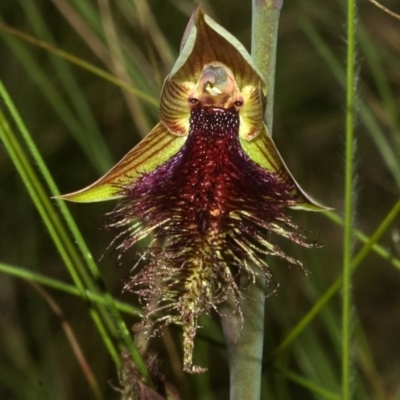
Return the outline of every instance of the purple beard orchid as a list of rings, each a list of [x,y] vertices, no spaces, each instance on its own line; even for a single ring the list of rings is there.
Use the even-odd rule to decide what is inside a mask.
[[[282,252],[273,241],[274,234],[283,236],[303,246],[313,246],[287,214],[287,208],[319,211],[325,209],[310,198],[300,187],[289,172],[270,137],[263,120],[267,88],[251,57],[239,42],[198,8],[192,16],[184,35],[179,58],[165,81],[160,98],[160,121],[150,133],[115,166],[94,184],[82,190],[60,197],[66,200],[85,202],[121,199],[120,203],[110,214],[110,226],[123,229],[118,238],[124,237],[117,248],[124,252],[143,238],[152,235],[153,239],[150,246],[144,249],[127,288],[138,294],[146,301],[145,326],[147,330],[155,326],[159,329],[170,323],[181,324],[183,331],[184,371],[199,372],[204,370],[191,362],[199,315],[215,310],[231,296],[234,300],[240,313],[239,300],[242,296],[238,275],[246,273],[250,284],[260,275],[270,282],[272,275],[266,260],[268,256],[278,256],[293,264],[301,267],[301,263]]]

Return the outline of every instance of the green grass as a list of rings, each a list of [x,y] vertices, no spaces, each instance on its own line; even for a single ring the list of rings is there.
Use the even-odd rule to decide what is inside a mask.
[[[0,397],[19,400],[44,399],[119,399],[122,395],[112,387],[118,385],[119,352],[128,348],[138,367],[141,363],[130,328],[139,321],[140,303],[131,295],[120,293],[135,256],[134,251],[119,262],[111,251],[105,251],[114,233],[101,230],[102,216],[113,208],[113,203],[66,206],[49,198],[59,192],[69,192],[91,183],[134,145],[157,120],[157,96],[177,54],[181,35],[192,8],[191,1],[134,0],[87,2],[68,0],[40,1],[22,0],[0,4],[1,23],[18,31],[0,29],[1,88],[0,115],[0,193],[1,216],[0,255],[0,359]],[[398,50],[396,44],[400,39],[399,22],[368,4],[360,3],[355,16],[353,2],[331,1],[321,4],[310,1],[285,1],[280,22],[275,90],[274,140],[295,177],[315,198],[336,210],[322,214],[293,212],[293,218],[310,231],[309,235],[324,245],[323,249],[305,250],[289,243],[281,243],[312,272],[308,277],[277,260],[273,264],[277,292],[266,298],[266,307],[262,399],[400,399],[398,352],[400,268],[399,211],[400,164]],[[217,315],[203,320],[194,357],[210,369],[204,376],[187,376],[181,372],[180,330],[172,326],[165,336],[150,340],[150,349],[159,353],[168,381],[180,389],[184,399],[227,399],[229,387],[228,366]],[[221,1],[206,10],[250,48],[250,2]],[[400,12],[396,1],[384,3],[393,11]],[[351,22],[357,20],[358,30],[353,32]]]

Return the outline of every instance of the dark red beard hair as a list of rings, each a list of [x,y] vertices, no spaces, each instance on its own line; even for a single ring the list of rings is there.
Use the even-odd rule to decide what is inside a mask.
[[[178,153],[153,171],[142,175],[137,181],[123,185],[119,190],[125,200],[110,214],[111,220],[110,226],[124,228],[117,238],[124,238],[118,249],[124,252],[137,242],[151,233],[155,239],[150,246],[143,250],[134,269],[141,267],[124,287],[136,293],[147,302],[144,323],[145,331],[156,324],[159,328],[172,322],[182,324],[184,340],[184,370],[192,371],[192,352],[198,316],[213,309],[218,310],[218,305],[232,296],[240,313],[239,299],[242,295],[239,282],[239,271],[247,274],[248,282],[254,282],[256,276],[260,275],[270,282],[273,277],[266,261],[266,255],[278,256],[293,264],[301,267],[301,263],[282,252],[271,240],[271,232],[286,237],[304,246],[314,246],[303,235],[284,210],[301,202],[298,192],[286,171],[271,172],[264,169],[249,158],[241,146],[239,136],[240,116],[235,109],[205,108],[198,106],[191,111],[189,136]],[[156,247],[157,239],[163,239],[165,245]],[[148,318],[156,313],[158,317],[152,321]]]
[[[207,236],[208,240],[219,242],[222,235],[230,250],[239,259],[248,258],[247,251],[253,251],[257,260],[271,251],[257,241],[261,237],[265,238],[269,231],[280,233],[277,224],[296,242],[303,243],[302,235],[296,234],[296,228],[285,212],[285,208],[295,205],[300,201],[291,193],[295,192],[292,182],[283,181],[279,173],[275,174],[264,169],[250,159],[241,147],[239,139],[239,115],[235,109],[203,108],[199,106],[192,110],[190,120],[190,131],[187,141],[178,153],[165,163],[132,184],[124,185],[121,190],[126,202],[113,213],[114,220],[140,220],[144,227],[153,227],[156,238],[165,237],[176,250],[184,248],[189,249],[198,242],[199,236]],[[126,239],[125,248],[129,247],[138,240],[140,233],[132,232]],[[246,249],[238,245],[236,238],[240,243],[253,244]]]

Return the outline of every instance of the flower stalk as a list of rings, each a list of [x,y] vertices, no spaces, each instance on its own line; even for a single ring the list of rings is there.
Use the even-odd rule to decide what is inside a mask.
[[[252,0],[252,46],[251,53],[255,64],[261,73],[266,83],[267,89],[267,97],[265,113],[265,122],[269,132],[272,136],[273,118],[274,90],[275,86],[275,72],[278,28],[281,9],[283,5],[283,0]]]
[[[221,318],[228,354],[230,373],[230,400],[243,399],[260,399],[263,350],[265,309],[266,281],[263,276],[258,276],[255,284],[248,288],[248,293],[245,299],[241,299],[241,307],[242,315]],[[279,18],[283,0],[252,0],[252,48],[251,55],[266,84],[267,90],[267,97],[264,119],[270,135],[272,135],[276,54]],[[222,312],[230,316],[235,305],[231,302],[224,306]],[[242,327],[241,317],[245,322]]]

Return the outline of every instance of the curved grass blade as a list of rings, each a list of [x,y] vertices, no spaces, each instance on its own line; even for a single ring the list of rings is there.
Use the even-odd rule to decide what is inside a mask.
[[[117,78],[105,71],[67,52],[55,47],[48,43],[39,40],[29,35],[14,28],[8,26],[1,22],[0,23],[0,30],[17,37],[23,40],[63,58],[72,63],[94,74],[127,91],[132,93],[144,101],[157,108],[158,104],[157,99],[133,87],[127,83]]]
[[[394,149],[391,143],[389,143],[371,110],[369,108],[362,99],[357,99],[359,114],[360,118],[366,126],[382,157],[382,159],[387,166],[396,182],[398,187],[400,187],[400,168],[399,157],[395,154]],[[308,37],[333,73],[336,79],[345,87],[345,73],[344,68],[337,58],[326,43],[321,36],[313,26],[302,21],[301,26]]]
[[[59,291],[84,299],[84,300],[88,298],[95,303],[106,304],[106,300],[99,294],[94,293],[88,290],[86,290],[84,294],[74,285],[40,274],[24,268],[6,264],[0,262],[0,272],[30,282],[36,282],[40,284]],[[142,311],[136,307],[124,302],[115,299],[116,308],[120,311],[133,316],[139,317]]]
[[[82,137],[88,144],[89,149],[91,150],[99,168],[105,171],[109,169],[112,164],[112,158],[107,146],[101,134],[92,112],[83,94],[79,84],[72,73],[69,65],[66,60],[50,53],[49,58],[64,88],[70,99],[71,107],[79,118],[77,122],[82,124],[82,129],[85,133]],[[26,18],[29,20],[37,36],[45,39],[50,44],[56,47],[55,40],[36,4],[33,0],[19,0],[20,5],[24,9]],[[66,103],[65,107],[69,107]]]
[[[352,358],[350,353],[351,339],[351,304],[352,300],[351,291],[352,259],[352,252],[354,233],[354,157],[355,151],[354,140],[354,136],[356,112],[356,64],[356,21],[357,13],[355,0],[347,0],[347,51],[346,96],[346,139],[345,162],[345,183],[344,206],[344,226],[343,249],[343,284],[342,289],[343,293],[342,304],[342,400],[350,400],[352,390],[351,386]]]
[[[286,337],[276,349],[269,362],[278,354],[288,347],[293,341],[310,323],[321,311],[326,304],[337,292],[342,286],[342,275],[330,286],[311,309],[288,334]],[[382,248],[376,246],[376,244],[400,212],[400,199],[390,211],[375,231],[371,237],[367,237],[356,231],[356,235],[366,244],[364,246],[353,259],[351,265],[352,270],[358,267],[372,249],[384,256],[389,260],[393,258],[389,253],[385,254]],[[338,222],[333,212],[327,212],[330,217]],[[400,260],[395,261],[395,266],[400,269]]]
[[[67,208],[64,204],[60,204],[60,210],[76,242],[91,275],[90,276],[80,261],[75,263],[69,260],[70,252],[76,257],[75,249],[46,194],[21,148],[17,142],[5,119],[4,115],[0,114],[2,118],[2,136],[6,141],[7,147],[24,179],[26,186],[51,233],[53,239],[70,269],[71,274],[83,293],[88,288],[95,293],[100,293],[105,298],[108,310],[97,305],[98,311],[92,307],[91,314],[115,362],[119,367],[121,362],[109,335],[115,340],[121,352],[127,348],[145,382],[150,383],[150,377],[143,361],[130,336],[127,328],[117,308],[111,295],[107,290],[96,264],[79,230]],[[4,100],[26,143],[52,194],[57,195],[59,192],[47,168],[5,89],[0,83],[0,94]],[[64,243],[68,248],[68,253],[65,249]]]
[[[85,296],[85,286],[77,269],[82,268],[79,256],[74,252],[74,248],[59,219],[45,192],[31,166],[24,152],[15,137],[2,111],[0,109],[0,136],[20,175],[44,223],[49,231],[49,233],[75,284],[82,296]],[[90,313],[103,337],[103,340],[112,358],[118,365],[119,359],[117,351],[95,308],[90,307]],[[0,85],[0,92],[3,88]]]

